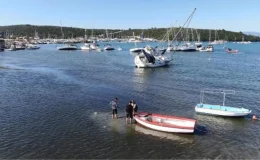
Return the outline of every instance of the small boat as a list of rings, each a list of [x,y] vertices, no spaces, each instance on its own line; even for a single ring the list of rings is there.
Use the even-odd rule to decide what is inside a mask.
[[[99,49],[98,44],[94,43],[93,42],[90,46],[90,49],[94,50],[98,50]]]
[[[167,50],[164,50],[160,56],[155,56],[152,54],[150,54],[146,52],[143,49],[141,54],[140,52],[138,55],[137,54],[134,60],[135,64],[138,68],[151,68],[164,66],[168,65],[168,63],[173,59],[169,59],[161,55]]]
[[[221,116],[238,117],[245,116],[251,113],[251,110],[245,108],[241,108],[235,107],[225,106],[225,96],[228,94],[234,94],[235,92],[236,91],[228,90],[209,89],[205,89],[201,91],[201,98],[200,103],[195,106],[195,111],[199,113],[214,115]],[[210,93],[214,94],[219,93],[223,94],[223,104],[221,105],[203,104],[204,94],[205,93]]]
[[[81,50],[90,50],[91,49],[89,44],[84,44],[81,48]]]
[[[27,47],[28,50],[33,50],[40,49],[40,46],[32,44],[28,44]]]
[[[233,50],[230,48],[226,49],[228,50],[224,50],[228,53],[237,53],[239,51],[237,50]]]
[[[153,129],[159,131],[175,133],[193,133],[195,128],[196,120],[194,119],[185,118],[173,116],[168,116],[159,114],[143,113],[137,113],[134,117],[135,121],[139,124],[148,128]]]
[[[16,45],[16,50],[25,50],[26,47],[19,45],[17,47]]]
[[[108,45],[105,45],[104,50],[115,50],[115,48],[113,48],[110,44],[106,44]]]
[[[58,50],[77,50],[78,49],[77,46],[71,44],[67,44],[61,47],[58,47]]]
[[[122,48],[119,46],[117,50],[120,51],[122,51]]]

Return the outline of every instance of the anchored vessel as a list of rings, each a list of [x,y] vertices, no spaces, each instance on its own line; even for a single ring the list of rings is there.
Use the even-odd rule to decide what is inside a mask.
[[[251,110],[244,108],[233,107],[229,106],[225,106],[225,96],[228,94],[233,94],[236,92],[232,90],[228,90],[210,89],[203,89],[201,92],[201,94],[200,103],[195,106],[195,111],[199,113],[201,113],[213,115],[221,116],[238,117],[245,116],[251,113]],[[203,101],[204,97],[204,93],[209,93],[213,94],[216,93],[223,94],[223,103],[222,105],[204,104]]]
[[[139,124],[148,128],[153,129],[159,131],[177,133],[193,133],[195,128],[196,120],[187,118],[172,116],[163,115],[159,114],[145,113],[139,113],[134,116],[135,121]]]

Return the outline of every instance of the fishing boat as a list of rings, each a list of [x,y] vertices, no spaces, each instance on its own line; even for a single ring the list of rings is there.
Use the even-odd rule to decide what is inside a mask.
[[[141,54],[140,52],[138,55],[137,54],[134,60],[136,67],[141,68],[150,68],[166,66],[172,59],[167,58],[163,56],[163,55],[166,50],[164,50],[160,56],[155,56],[152,54],[150,54],[146,52],[143,49]]]
[[[231,90],[227,90],[211,89],[203,89],[201,92],[200,99],[200,103],[195,106],[195,111],[199,113],[214,115],[220,116],[237,117],[245,116],[251,113],[251,110],[244,108],[233,107],[229,106],[225,106],[225,96],[228,94],[235,94],[235,91]],[[223,94],[223,101],[222,105],[204,104],[203,101],[204,97],[204,93],[219,94]]]
[[[182,117],[170,116],[158,114],[146,113],[137,113],[134,117],[135,121],[139,124],[148,128],[153,129],[159,131],[175,133],[193,133],[195,128],[196,120],[194,119],[184,118]]]

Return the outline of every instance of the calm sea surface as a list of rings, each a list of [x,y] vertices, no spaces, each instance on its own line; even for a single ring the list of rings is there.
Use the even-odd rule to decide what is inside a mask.
[[[40,50],[28,51],[4,52],[0,53],[0,66],[9,68],[0,70],[0,159],[7,159],[68,158],[73,159],[82,158],[145,158],[149,159],[176,158],[245,159],[260,159],[260,121],[253,122],[249,117],[241,118],[225,118],[195,114],[194,106],[200,101],[200,90],[204,88],[231,89],[236,91],[236,95],[227,95],[226,100],[226,105],[252,109],[254,113],[260,117],[260,43],[244,44],[230,44],[226,46],[239,50],[240,54],[229,54],[224,52],[222,45],[216,46],[215,53],[166,53],[173,56],[174,60],[172,64],[167,67],[150,69],[143,69],[135,68],[134,57],[129,51],[133,44],[115,43],[116,48],[119,44],[124,51],[96,52],[72,51],[56,51],[56,45],[42,45]],[[135,124],[126,124],[124,118],[124,109],[129,99],[134,99],[138,104],[140,111],[145,111],[170,115],[180,116],[197,119],[198,125],[194,134],[167,134],[147,129]],[[111,120],[111,110],[108,104],[115,96],[119,98],[119,120]],[[217,104],[222,104],[222,95],[206,95],[205,102]],[[141,42],[140,47],[146,45]]]

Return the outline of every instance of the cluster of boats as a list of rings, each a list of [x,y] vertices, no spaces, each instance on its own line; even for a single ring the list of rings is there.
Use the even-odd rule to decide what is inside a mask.
[[[11,48],[3,49],[2,50],[2,51],[7,50],[8,51],[12,51],[25,50],[25,49],[29,50],[33,50],[40,49],[40,46],[32,44],[18,45],[20,44],[16,45],[18,44],[13,44],[9,47]]]
[[[195,111],[198,113],[211,115],[215,116],[236,117],[242,117],[250,114],[252,111],[248,109],[244,108],[233,107],[229,106],[225,106],[225,96],[228,94],[233,94],[236,92],[231,90],[208,89],[203,89],[201,92],[201,98],[200,103],[195,106]],[[164,132],[177,133],[193,133],[195,129],[196,123],[196,119],[195,119],[173,116],[164,115],[151,113],[137,113],[134,117],[135,121],[139,124],[145,127],[155,130]],[[211,93],[213,94],[218,93],[223,94],[223,105],[205,104],[203,103],[204,95],[204,93]]]
[[[56,48],[59,50],[81,50],[92,51],[90,50],[94,51],[98,51],[101,52],[102,50],[107,51],[111,51],[117,49],[115,48],[110,44],[106,44],[103,49],[101,48],[100,47],[97,43],[84,43],[84,45],[80,47],[76,46],[78,45],[72,44],[64,44],[63,46],[59,47]],[[117,50],[122,50],[122,48],[120,47],[118,47]]]

